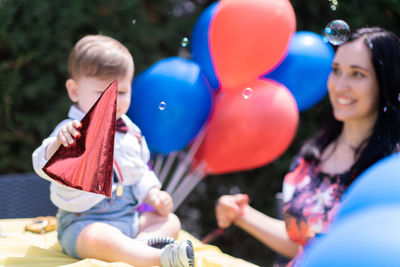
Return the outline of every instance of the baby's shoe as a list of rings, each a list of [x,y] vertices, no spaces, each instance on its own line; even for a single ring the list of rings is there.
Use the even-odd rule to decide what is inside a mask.
[[[161,260],[161,267],[194,267],[194,254],[192,242],[188,240],[180,242],[175,242],[167,245],[162,249]]]
[[[147,239],[147,245],[148,245],[152,247],[160,249],[165,247],[166,245],[174,243],[178,243],[172,238],[167,236],[156,236],[158,237],[154,237]]]

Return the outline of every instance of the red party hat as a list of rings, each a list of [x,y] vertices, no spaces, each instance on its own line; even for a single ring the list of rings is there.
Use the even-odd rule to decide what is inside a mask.
[[[116,112],[118,85],[117,81],[113,81],[102,94],[97,101],[81,121],[82,126],[80,130],[81,137],[75,140],[75,144],[71,147],[67,148],[61,145],[43,168],[45,173],[55,180],[67,186],[89,192],[105,195],[111,197],[112,178],[114,149],[114,143],[116,116]]]

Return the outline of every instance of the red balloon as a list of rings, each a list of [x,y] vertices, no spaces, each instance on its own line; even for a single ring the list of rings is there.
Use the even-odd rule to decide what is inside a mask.
[[[285,55],[291,36],[295,33],[296,23],[295,14],[293,8],[288,0],[225,0],[220,2],[220,7],[217,11],[215,17],[211,23],[210,30],[210,45],[213,62],[218,77],[221,82],[221,87],[228,89],[249,81],[252,81],[259,77],[278,64]]]
[[[276,159],[288,148],[294,138],[298,123],[299,114],[295,99],[285,86],[271,80],[255,80],[242,89],[238,88],[220,93],[217,99],[211,116],[206,134],[196,157],[198,162],[206,162],[206,173],[217,174],[252,169],[266,164]]]

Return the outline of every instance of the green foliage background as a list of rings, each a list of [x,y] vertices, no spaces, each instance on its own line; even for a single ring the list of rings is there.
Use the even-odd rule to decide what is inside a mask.
[[[114,37],[126,45],[134,55],[137,73],[145,69],[163,58],[178,55],[181,51],[180,43],[183,37],[190,37],[196,19],[205,8],[214,1],[200,0],[90,0],[0,0],[0,173],[32,172],[31,154],[59,121],[64,118],[70,104],[64,85],[66,79],[68,54],[74,43],[82,36],[89,33],[100,33]],[[244,172],[207,177],[194,191],[177,211],[182,221],[183,228],[200,238],[216,228],[213,210],[215,201],[221,194],[243,192],[250,194],[252,206],[268,214],[275,214],[275,193],[281,190],[282,179],[292,158],[298,151],[303,141],[314,133],[323,119],[323,114],[328,102],[325,98],[320,104],[300,114],[300,124],[295,140],[287,152],[274,162],[264,167]],[[363,26],[381,26],[400,34],[400,0],[356,0],[338,1],[337,11],[330,10],[331,0],[291,0],[297,19],[297,30],[305,30],[320,33],[325,25],[333,19],[345,19],[353,29]],[[225,252],[263,266],[271,266],[275,256],[269,249],[236,227],[232,227],[213,243],[217,245]]]

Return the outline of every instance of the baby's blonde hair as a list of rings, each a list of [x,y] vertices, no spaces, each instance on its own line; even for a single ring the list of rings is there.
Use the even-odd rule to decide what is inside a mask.
[[[127,74],[131,64],[133,68],[133,58],[128,49],[118,41],[110,37],[102,35],[87,35],[79,40],[75,45],[69,56],[68,63],[68,70],[69,78],[74,79],[78,79],[83,76],[95,77],[99,77],[107,79],[110,78],[119,77]]]

